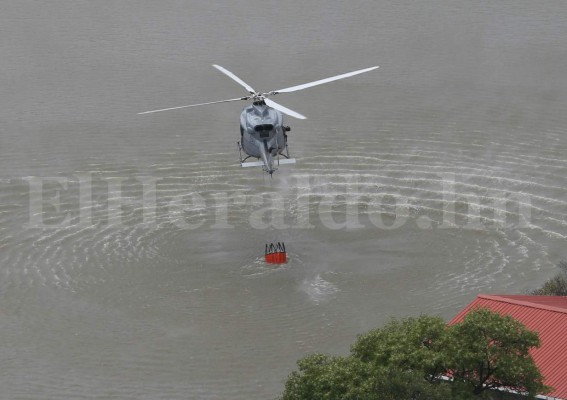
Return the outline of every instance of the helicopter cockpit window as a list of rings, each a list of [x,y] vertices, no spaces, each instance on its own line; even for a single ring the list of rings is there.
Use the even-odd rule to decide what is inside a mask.
[[[254,127],[254,129],[256,132],[269,131],[273,130],[273,125],[271,124],[259,124]]]
[[[254,130],[259,133],[260,138],[268,138],[270,134],[270,133],[273,129],[274,128],[272,124],[259,124],[254,127]]]

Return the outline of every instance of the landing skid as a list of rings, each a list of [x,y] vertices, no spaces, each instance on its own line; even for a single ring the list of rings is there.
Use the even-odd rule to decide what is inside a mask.
[[[264,164],[263,161],[251,161],[249,162],[241,162],[241,166],[244,167],[253,167],[262,166],[263,168]],[[286,158],[282,159],[277,159],[276,161],[278,166],[281,165],[290,164],[294,164],[296,163],[296,159],[290,158]]]
[[[250,158],[254,158],[256,157],[248,156],[242,159],[242,148],[240,142],[236,142],[239,150],[239,155],[241,167],[255,167],[259,166],[263,167],[264,165],[263,161],[256,159],[259,161],[253,161],[245,162]],[[279,153],[275,161],[276,161],[277,165],[294,164],[296,163],[296,159],[290,158],[289,154],[289,150],[287,144],[285,150],[286,154]],[[282,160],[279,156],[285,157]]]

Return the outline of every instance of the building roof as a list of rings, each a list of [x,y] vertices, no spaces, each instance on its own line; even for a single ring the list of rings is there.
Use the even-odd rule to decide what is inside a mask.
[[[478,307],[483,307],[504,315],[508,315],[518,320],[531,330],[538,332],[541,344],[539,349],[532,349],[531,354],[544,378],[544,383],[555,389],[546,396],[562,399],[567,399],[567,340],[565,336],[567,332],[567,297],[561,296],[498,295],[478,295],[475,300],[452,319],[448,324],[454,324],[462,321],[468,312]]]

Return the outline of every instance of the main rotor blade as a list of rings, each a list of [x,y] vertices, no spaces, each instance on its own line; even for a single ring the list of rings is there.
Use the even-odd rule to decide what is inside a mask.
[[[247,91],[251,93],[255,93],[255,90],[249,85],[241,79],[234,74],[223,67],[215,64],[213,64],[213,67],[231,78],[244,87]]]
[[[371,71],[380,67],[378,66],[368,68],[359,70],[343,74],[327,78],[311,82],[282,89],[271,92],[269,93],[283,93],[292,92],[300,90],[330,82],[341,79],[347,78],[356,75]]]
[[[243,100],[247,100],[250,98],[246,97],[240,97],[242,98],[237,98],[218,101],[209,102],[196,104],[181,106],[163,109],[161,109],[149,111],[138,113],[138,115],[146,114],[164,111],[179,109],[204,105],[229,102]]]
[[[269,106],[286,114],[299,119],[306,119],[306,117],[305,116],[285,107],[277,103],[272,100],[265,98],[264,97],[264,102]]]

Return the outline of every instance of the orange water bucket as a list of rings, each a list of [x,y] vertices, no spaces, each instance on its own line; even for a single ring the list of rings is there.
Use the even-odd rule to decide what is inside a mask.
[[[266,263],[273,264],[283,264],[287,262],[287,254],[285,248],[285,244],[279,242],[276,244],[271,243],[266,245],[265,252],[265,259]]]

